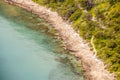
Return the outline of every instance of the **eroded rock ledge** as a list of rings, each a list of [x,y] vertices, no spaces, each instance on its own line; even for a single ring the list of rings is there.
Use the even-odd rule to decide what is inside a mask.
[[[105,69],[105,65],[104,64],[101,60],[97,59],[97,58],[90,49],[88,45],[89,44],[85,44],[84,45],[83,40],[79,35],[72,27],[72,26],[63,20],[56,12],[52,12],[51,10],[39,5],[40,4],[35,3],[31,0],[3,0],[11,4],[16,5],[25,9],[33,13],[38,15],[42,18],[43,18],[51,24],[56,30],[57,32],[58,30],[59,35],[63,40],[66,48],[72,51],[74,51],[74,55],[79,58],[82,62],[83,67],[85,75],[86,80],[115,80],[114,75],[109,73],[109,71]]]

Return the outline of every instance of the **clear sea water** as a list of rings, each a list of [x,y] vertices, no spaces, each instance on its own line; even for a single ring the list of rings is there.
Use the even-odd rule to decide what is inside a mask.
[[[68,65],[57,60],[59,57],[57,56],[57,52],[54,52],[55,47],[57,47],[56,43],[53,40],[50,35],[46,34],[46,29],[43,28],[43,26],[47,25],[49,25],[42,20],[43,19],[38,18],[26,11],[22,9],[5,3],[1,0],[0,3],[0,80],[83,80],[83,76],[80,76],[74,73]],[[42,28],[38,29],[41,31],[37,31],[38,27],[37,24],[43,24],[38,26]],[[31,29],[36,26],[36,30]]]

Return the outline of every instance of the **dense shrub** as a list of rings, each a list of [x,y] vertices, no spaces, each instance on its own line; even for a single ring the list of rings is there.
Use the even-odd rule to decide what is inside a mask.
[[[78,0],[79,4],[84,8],[88,10],[90,10],[94,5],[94,4],[93,0]]]
[[[77,10],[71,15],[69,19],[71,20],[69,21],[76,21],[82,14],[82,10],[79,9]]]

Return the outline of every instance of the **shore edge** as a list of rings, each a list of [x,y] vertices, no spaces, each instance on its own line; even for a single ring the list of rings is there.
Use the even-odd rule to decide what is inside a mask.
[[[59,33],[59,38],[60,36],[61,40],[62,38],[65,45],[65,48],[70,50],[73,51],[75,56],[79,58],[82,62],[83,68],[85,72],[84,73],[86,80],[115,80],[115,79],[114,75],[110,73],[106,68],[105,70],[105,66],[103,62],[96,57],[90,49],[88,45],[89,44],[85,44],[84,45],[83,40],[79,35],[72,27],[69,23],[65,22],[57,13],[58,12],[52,12],[51,10],[39,5],[40,4],[35,3],[31,0],[4,0],[4,1],[9,3],[10,4],[18,6],[23,8],[35,14],[36,14],[42,18],[43,18],[53,26],[55,30]]]

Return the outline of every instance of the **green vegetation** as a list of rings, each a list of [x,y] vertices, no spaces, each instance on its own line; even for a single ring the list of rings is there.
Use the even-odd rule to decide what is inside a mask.
[[[97,55],[100,59],[104,60],[105,64],[107,65],[110,72],[115,73],[118,80],[120,80],[120,43],[120,0],[32,0],[36,2],[37,2],[42,5],[49,7],[58,12],[63,18],[63,19],[68,20],[72,22],[73,22],[73,26],[75,30],[79,30],[81,36],[89,42],[90,42],[92,36],[94,36],[94,41],[95,47],[97,51]],[[93,17],[95,17],[95,20],[92,20]],[[87,10],[87,12],[84,11]],[[82,8],[79,7],[81,6]]]

